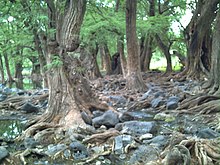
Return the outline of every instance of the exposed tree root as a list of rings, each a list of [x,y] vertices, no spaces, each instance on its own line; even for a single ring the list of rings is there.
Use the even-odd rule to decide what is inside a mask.
[[[131,111],[137,109],[150,108],[151,106],[151,104],[149,100],[145,100],[143,101],[135,102],[135,103],[128,107],[128,111]]]
[[[110,129],[106,131],[105,132],[91,135],[90,137],[83,140],[84,143],[98,143],[100,144],[107,141],[107,139],[109,139],[111,137],[116,136],[120,134],[120,132],[114,129]]]
[[[182,109],[178,108],[178,113],[189,113],[187,112],[197,114],[199,115],[200,114],[205,114],[216,113],[220,112],[220,104],[219,100],[211,100],[213,101],[206,102],[202,104],[196,105],[193,107],[190,106],[190,108]]]
[[[185,139],[178,143],[178,144],[174,143],[175,145],[172,144],[172,139],[169,146],[165,148],[165,149],[161,154],[161,159],[151,163],[156,165],[172,165],[176,164],[187,165],[219,165],[220,159],[220,143],[216,140],[215,142],[214,140],[202,139],[191,138],[189,139]]]
[[[26,129],[21,136],[20,136],[15,140],[21,141],[19,140],[23,140],[26,137],[34,137],[36,140],[40,140],[40,138],[48,136],[48,137],[47,137],[49,141],[49,137],[54,136],[55,128],[61,127],[61,125],[56,125],[53,123],[49,123],[41,122],[39,123],[34,125]]]
[[[195,96],[188,99],[186,99],[182,102],[180,107],[177,109],[187,109],[202,105],[202,104],[207,103],[211,101],[219,100],[220,98],[219,96],[208,95],[208,96],[206,95],[204,96]]]
[[[99,154],[97,154],[85,161],[86,162],[79,163],[79,165],[86,165],[93,162],[99,158],[101,156],[106,156],[111,154],[111,150],[108,150]]]
[[[48,98],[49,94],[42,94],[44,95],[30,96],[13,96],[0,103],[0,109],[10,109],[8,110],[12,109],[19,110],[21,106],[27,102],[28,101],[32,103],[32,104],[36,104],[41,101],[44,100],[46,100]]]

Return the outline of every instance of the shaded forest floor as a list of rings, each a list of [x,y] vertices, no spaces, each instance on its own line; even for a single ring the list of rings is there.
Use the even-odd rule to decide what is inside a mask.
[[[48,146],[44,146],[39,144],[30,138],[25,140],[22,144],[17,145],[16,152],[9,149],[11,155],[1,161],[6,164],[8,163],[12,164],[18,160],[24,163],[47,164],[74,164],[131,164],[185,164],[219,164],[220,160],[220,144],[219,140],[220,134],[220,119],[219,115],[220,107],[220,96],[208,95],[209,89],[203,89],[205,82],[197,81],[176,79],[175,75],[171,76],[166,76],[158,72],[151,72],[143,75],[144,80],[149,88],[144,92],[137,92],[126,90],[125,86],[126,82],[120,75],[110,76],[91,81],[92,89],[101,102],[107,104],[113,109],[105,112],[96,109],[92,110],[93,117],[90,117],[86,114],[82,114],[85,121],[88,125],[89,130],[83,130],[79,129],[80,132],[70,133],[68,141],[62,140]],[[1,102],[0,106],[2,119],[20,119],[25,120],[33,118],[43,113],[47,106],[48,90],[39,90],[37,91],[26,91],[21,95],[13,95]],[[16,143],[13,139],[8,140],[2,137],[0,142],[2,147],[9,148]],[[26,107],[33,106],[30,108]]]

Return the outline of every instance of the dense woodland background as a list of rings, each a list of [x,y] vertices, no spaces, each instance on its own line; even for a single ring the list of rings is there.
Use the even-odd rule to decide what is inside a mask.
[[[100,0],[3,0],[0,4],[0,75],[2,84],[16,87],[22,89],[32,88],[36,89],[43,88],[49,88],[49,98],[47,110],[41,115],[30,121],[20,139],[33,136],[40,139],[44,136],[48,137],[49,133],[54,134],[54,129],[60,127],[65,130],[74,129],[79,127],[87,127],[82,112],[91,117],[94,109],[105,111],[110,109],[117,113],[113,107],[98,100],[97,95],[91,87],[92,81],[113,78],[118,79],[113,75],[118,75],[124,80],[123,89],[128,92],[141,93],[148,91],[148,87],[142,76],[158,73],[169,82],[176,81],[184,82],[187,80],[201,82],[206,95],[200,95],[189,100],[181,107],[186,109],[194,107],[202,109],[202,113],[219,112],[220,106],[218,101],[220,92],[220,21],[219,0]]]
[[[123,74],[126,78],[126,73],[129,69],[130,64],[129,51],[133,56],[138,55],[135,61],[139,59],[140,71],[145,72],[153,68],[162,66],[155,66],[155,61],[159,61],[165,57],[167,62],[161,67],[166,67],[166,73],[182,68],[184,71],[181,76],[185,76],[193,78],[200,78],[209,76],[214,64],[211,60],[215,53],[216,47],[212,52],[213,40],[219,35],[213,35],[218,26],[216,20],[218,1],[170,1],[158,1],[154,0],[144,1],[137,1],[137,6],[136,10],[136,15],[131,21],[127,20],[127,27],[131,26],[126,39],[126,6],[125,1],[110,1],[104,0],[96,1],[87,1],[85,12],[85,16],[81,18],[83,22],[78,35],[80,40],[76,44],[74,56],[80,60],[82,64],[80,70],[84,71],[89,79],[93,79],[104,76],[101,73],[109,75],[114,74]],[[23,79],[27,77],[32,79],[34,88],[43,87],[48,87],[46,76],[49,69],[63,64],[61,57],[57,56],[51,57],[51,62],[46,62],[48,43],[57,42],[57,33],[64,26],[60,15],[65,16],[66,7],[69,2],[38,1],[11,1],[1,1],[1,65],[0,69],[2,84],[16,82],[17,88],[23,88]],[[129,42],[132,42],[132,48],[129,48]],[[132,6],[132,10],[135,10],[135,6]]]

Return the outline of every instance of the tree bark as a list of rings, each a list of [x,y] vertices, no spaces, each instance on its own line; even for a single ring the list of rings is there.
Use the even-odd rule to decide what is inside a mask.
[[[124,38],[122,34],[117,40],[117,50],[120,56],[120,63],[123,76],[125,79],[127,72],[127,63],[124,51]]]
[[[149,71],[150,69],[150,63],[152,56],[152,51],[153,37],[151,35],[153,34],[147,34],[144,41],[143,50],[140,56],[141,56],[141,71],[146,72],[144,71]],[[155,16],[155,0],[149,0],[149,16],[151,17]]]
[[[141,67],[141,71],[146,72],[144,71],[149,71],[150,69],[150,63],[152,56],[152,48],[153,38],[151,36],[147,36],[144,42],[144,47],[142,52],[140,56]]]
[[[87,77],[90,79],[94,79],[92,80],[102,77],[98,64],[97,60],[98,48],[99,50],[97,43],[93,44],[94,43],[87,43],[87,45],[80,48],[80,57],[82,64],[87,73]]]
[[[128,54],[127,63],[127,76],[126,78],[127,82],[126,87],[129,89],[133,90],[142,91],[146,90],[146,86],[144,82],[141,74],[140,65],[140,60],[139,49],[137,40],[136,29],[136,15],[137,1],[135,0],[126,0],[126,29],[127,49]]]
[[[17,79],[16,82],[16,88],[21,89],[25,88],[23,86],[23,77],[22,72],[23,68],[22,63],[21,61],[17,62],[16,61],[15,68],[15,78]]]
[[[220,62],[220,27],[220,13],[219,10],[216,19],[214,32],[213,36],[212,51],[211,71],[211,74],[210,81],[213,86],[212,85],[212,90],[209,92],[212,94],[220,95]]]
[[[172,71],[172,66],[171,55],[169,51],[170,50],[170,46],[167,46],[162,40],[157,33],[155,36],[155,38],[157,41],[159,48],[161,49],[165,56],[167,61],[166,72],[167,73],[173,72]]]
[[[111,75],[112,73],[111,62],[111,58],[109,50],[107,44],[105,43],[106,44],[102,44],[99,46],[100,52],[101,57],[103,61],[101,62],[103,62],[103,66],[106,72],[106,75]]]
[[[2,55],[0,55],[0,69],[1,79],[1,83],[4,84],[5,84],[5,79],[4,72],[4,68],[2,59]]]
[[[206,1],[199,0],[197,3],[197,7],[191,20],[189,24],[185,30],[185,35],[187,46],[187,59],[186,68],[184,72],[184,73],[188,73],[188,77],[197,78],[199,78],[205,73],[203,72],[207,73],[209,68],[210,68],[210,63],[209,61],[211,53],[211,44],[210,40],[211,36],[210,31],[212,23],[216,15],[215,11],[217,10],[217,6],[219,2],[219,0]]]
[[[11,87],[13,82],[14,82],[14,78],[13,80],[10,69],[8,57],[6,53],[3,54],[4,58],[5,64],[7,76],[7,81],[9,85],[9,87]]]
[[[124,36],[122,33],[119,37],[118,35],[117,42],[117,52],[119,53],[120,57],[120,67],[124,78],[126,77],[127,71],[127,63],[126,58],[124,52]],[[115,12],[118,12],[119,8],[121,4],[121,1],[120,0],[116,0]]]
[[[42,130],[44,130],[46,124],[49,131],[53,137],[54,130],[50,131],[48,127],[53,128],[57,126],[57,124],[62,125],[62,129],[67,130],[76,128],[80,126],[84,127],[85,123],[81,116],[81,111],[88,107],[84,107],[87,105],[94,99],[86,79],[82,78],[83,74],[80,70],[81,66],[79,62],[74,56],[74,52],[78,47],[80,42],[79,39],[79,34],[86,8],[86,0],[67,0],[64,15],[59,14],[57,17],[54,17],[54,13],[58,13],[59,9],[56,9],[53,0],[46,0],[49,12],[49,17],[50,25],[56,28],[56,34],[46,38],[45,42],[47,43],[45,49],[47,50],[46,55],[47,64],[51,66],[48,71],[49,97],[48,108],[44,114],[35,120],[30,122],[28,126],[23,135],[23,137],[28,136],[34,136],[39,140],[44,137]]]
[[[46,60],[45,55],[43,50],[43,46],[41,46],[45,43],[41,42],[40,35],[36,32],[38,31],[34,30],[34,37],[35,49],[37,50],[38,54],[38,58],[40,66],[40,73],[42,77],[42,83],[44,88],[48,87],[47,77],[46,74],[45,70],[46,64]]]

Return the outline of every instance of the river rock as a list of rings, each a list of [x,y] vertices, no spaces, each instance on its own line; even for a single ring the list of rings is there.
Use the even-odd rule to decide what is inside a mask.
[[[6,95],[11,94],[12,90],[10,88],[6,87],[4,87],[2,93],[4,94],[8,94]]]
[[[84,159],[85,158],[89,156],[87,155],[89,155],[86,147],[80,142],[76,140],[72,142],[69,146],[71,152],[73,152],[73,158],[76,160]]]
[[[8,151],[5,147],[1,146],[0,147],[0,161],[9,155],[9,152]]]
[[[119,116],[120,121],[122,122],[134,120],[146,120],[150,121],[148,120],[153,119],[153,115],[149,113],[141,111],[134,111],[132,112],[127,112],[121,113],[123,114]]]
[[[154,108],[156,108],[164,104],[165,103],[164,99],[163,101],[161,97],[160,97],[153,99],[151,102],[151,106]]]
[[[7,95],[3,94],[0,94],[0,102],[4,101],[5,99],[6,101]]]
[[[150,139],[154,136],[150,133],[148,133],[141,135],[139,138],[139,140],[143,141],[142,140]]]
[[[148,140],[144,140],[143,142],[147,144],[151,144],[149,145],[154,146],[160,149],[167,145],[168,141],[169,138],[166,136],[163,135],[159,135],[153,138]]]
[[[69,147],[64,144],[58,144],[56,145],[50,145],[49,144],[48,149],[45,153],[49,156],[53,156],[57,153],[61,151],[63,151]]]
[[[119,118],[118,114],[117,114],[111,110],[106,111],[103,115],[102,115],[98,117],[97,117],[92,120],[94,127],[97,127],[95,128],[102,126],[100,125],[104,125],[109,128],[110,127],[114,127],[118,122],[119,124]]]
[[[130,135],[118,135],[120,136],[116,136],[114,140],[115,140],[114,150],[115,154],[123,154],[124,152],[124,147],[128,146],[127,145],[132,143],[133,139]]]
[[[128,164],[130,165],[139,164],[144,162],[144,164],[145,164],[151,161],[157,160],[158,156],[158,151],[153,147],[149,145],[145,146],[147,145],[140,145],[135,151],[131,157]]]
[[[24,104],[21,108],[21,110],[25,112],[26,113],[37,113],[39,110],[40,109],[31,103],[28,102]]]
[[[25,148],[35,148],[38,143],[37,142],[34,138],[28,138],[30,137],[24,139],[24,144]]]
[[[197,134],[197,137],[209,139],[213,139],[219,137],[220,137],[220,134],[217,132],[209,128],[205,128],[200,130],[199,130]]]
[[[153,90],[151,89],[149,90],[145,93],[144,93],[140,99],[140,101],[142,101],[148,98],[148,97],[153,95]]]
[[[154,98],[165,97],[165,92],[163,91],[159,91],[157,92],[156,92],[154,96],[156,97]]]
[[[139,136],[147,133],[151,133],[153,134],[157,132],[157,127],[156,122],[152,121],[146,122],[137,121],[133,120],[135,121],[129,121],[122,123],[120,123],[116,125],[116,129],[120,131],[125,134],[135,135]]]
[[[167,101],[166,106],[168,110],[173,110],[177,108],[178,107],[178,103],[180,99],[180,98],[176,96],[173,96],[169,97]]]
[[[126,98],[124,96],[116,95],[111,95],[113,96],[109,96],[109,99],[117,104],[125,104],[126,102]]]
[[[83,119],[86,124],[92,125],[92,119],[87,113],[83,111],[84,112],[81,112],[82,119]]]

